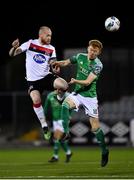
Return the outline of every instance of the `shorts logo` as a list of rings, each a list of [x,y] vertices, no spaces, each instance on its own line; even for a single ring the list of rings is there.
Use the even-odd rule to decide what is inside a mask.
[[[46,60],[45,56],[41,54],[36,54],[36,56],[35,54],[33,58],[35,62],[41,64],[45,62]]]
[[[28,90],[28,94],[30,94],[31,90],[34,88],[33,85],[30,85],[29,89]]]
[[[97,109],[93,109],[93,113],[95,114],[99,114],[98,113]]]
[[[30,85],[29,90],[33,89],[33,85]]]

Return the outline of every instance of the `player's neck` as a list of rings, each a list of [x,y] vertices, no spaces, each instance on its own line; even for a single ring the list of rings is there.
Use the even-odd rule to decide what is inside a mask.
[[[94,58],[90,57],[89,53],[87,56],[88,61],[89,60],[92,61],[96,59],[96,57]]]
[[[95,59],[90,59],[92,58],[88,59],[88,60],[93,61]]]
[[[95,58],[94,59],[89,57],[88,55],[88,60],[93,61]]]

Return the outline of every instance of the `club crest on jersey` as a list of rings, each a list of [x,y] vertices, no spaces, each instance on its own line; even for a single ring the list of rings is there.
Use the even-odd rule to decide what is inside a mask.
[[[35,54],[33,58],[35,62],[41,64],[45,62],[46,60],[45,56],[41,54],[36,54],[36,56]]]

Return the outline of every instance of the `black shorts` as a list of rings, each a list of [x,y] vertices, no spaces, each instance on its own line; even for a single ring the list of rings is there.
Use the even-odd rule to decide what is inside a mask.
[[[28,93],[29,93],[34,90],[38,90],[40,93],[44,93],[42,92],[46,90],[49,91],[53,91],[54,90],[53,83],[56,78],[57,78],[59,77],[53,74],[48,74],[48,75],[41,79],[36,81],[27,81],[28,83]]]

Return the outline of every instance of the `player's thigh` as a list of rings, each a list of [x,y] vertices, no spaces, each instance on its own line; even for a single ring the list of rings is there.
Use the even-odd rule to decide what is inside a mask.
[[[28,81],[28,93],[30,96],[34,104],[35,103],[36,104],[41,102],[41,80],[36,80],[38,81]]]
[[[99,118],[91,117],[90,116],[89,121],[93,132],[94,131],[96,130],[101,127],[100,126]]]
[[[53,129],[54,135],[54,139],[60,139],[63,134],[64,130],[62,123],[62,120],[56,120],[58,121],[53,121]]]
[[[66,97],[64,101],[65,102],[69,104],[70,109],[75,109],[76,107],[75,102],[73,101],[74,100],[69,97]]]
[[[30,96],[33,102],[36,104],[41,102],[41,96],[39,91],[38,90],[34,90],[30,92]]]
[[[54,132],[54,136],[53,134],[55,140],[56,138],[57,140],[61,139],[62,135],[63,135],[63,131],[62,131],[58,129],[57,128]]]
[[[84,97],[81,96],[79,97],[81,101],[84,108],[86,114],[90,117],[98,118],[98,102],[96,98]]]
[[[41,90],[44,91],[44,90],[53,91],[54,89],[54,85],[53,85],[56,78],[57,80],[57,76],[53,74],[49,74],[44,78],[42,79],[41,84]]]

